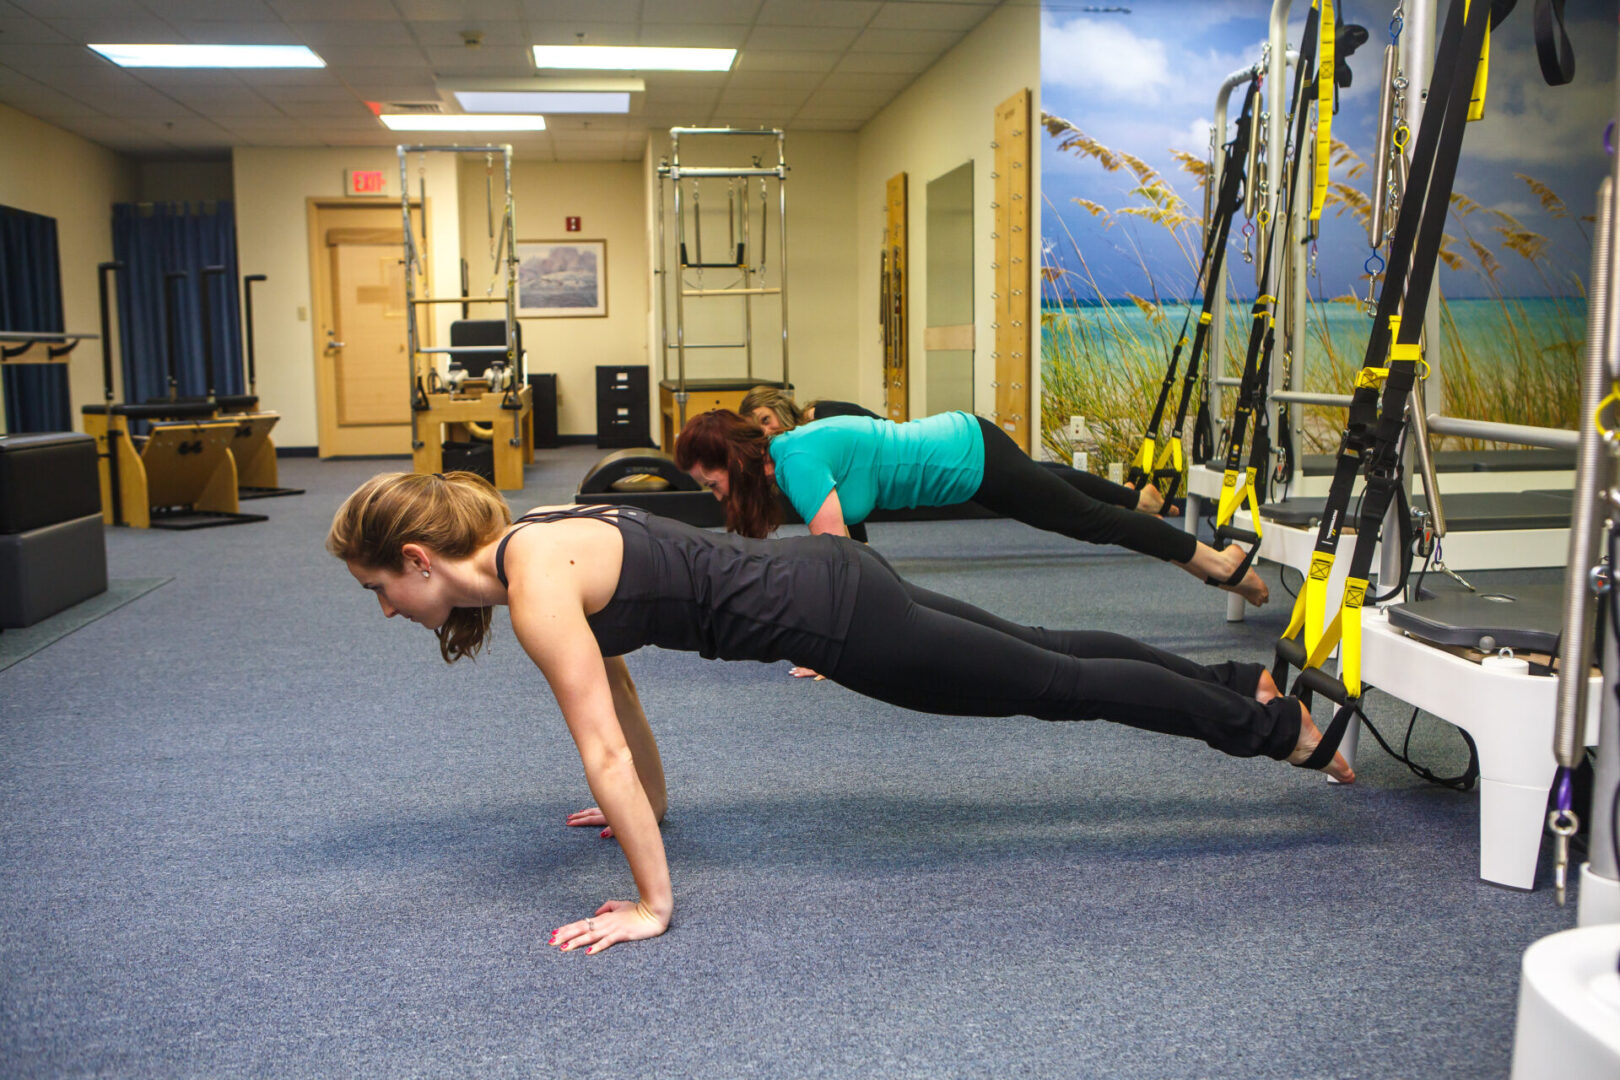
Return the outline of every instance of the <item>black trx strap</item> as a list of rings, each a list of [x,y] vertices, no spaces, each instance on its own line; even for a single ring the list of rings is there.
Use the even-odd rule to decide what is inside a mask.
[[[1401,454],[1408,397],[1422,363],[1419,345],[1466,123],[1482,109],[1487,31],[1492,14],[1487,3],[1453,0],[1441,35],[1424,117],[1413,156],[1407,190],[1394,231],[1384,288],[1355,390],[1310,568],[1287,629],[1278,644],[1275,676],[1281,686],[1291,665],[1302,670],[1294,688],[1308,705],[1311,692],[1320,692],[1341,705],[1317,752],[1325,765],[1359,707],[1363,689],[1360,677],[1360,620],[1374,549],[1390,503],[1402,497]],[[1326,629],[1320,628],[1326,608],[1326,589],[1356,474],[1366,475],[1356,540],[1340,610]],[[1330,676],[1320,669],[1336,645],[1342,647],[1339,677]]]
[[[1332,71],[1316,71],[1308,81],[1306,76],[1316,65],[1320,12],[1314,3],[1305,22],[1292,94],[1293,154],[1288,164],[1284,195],[1264,212],[1276,215],[1261,223],[1271,236],[1265,247],[1267,261],[1262,266],[1258,294],[1251,310],[1252,320],[1238,396],[1227,438],[1222,488],[1216,516],[1215,545],[1219,550],[1235,539],[1251,545],[1240,565],[1227,580],[1209,579],[1211,584],[1237,585],[1247,573],[1258,551],[1261,531],[1259,508],[1269,476],[1270,434],[1265,404],[1275,332],[1276,297],[1270,294],[1273,251],[1288,250],[1308,110],[1306,94],[1315,90],[1320,78],[1332,78]],[[1238,507],[1247,501],[1254,526],[1253,532],[1232,527],[1230,522]],[[1275,247],[1279,216],[1283,218],[1281,250]],[[1246,467],[1242,459],[1245,440],[1251,443]],[[1238,489],[1238,473],[1245,475],[1243,489]],[[1254,428],[1252,440],[1248,437],[1251,420]]]
[[[1564,86],[1573,80],[1576,69],[1574,53],[1564,22],[1564,0],[1538,0],[1534,13],[1534,30],[1538,59],[1545,80],[1549,86]]]
[[[1160,426],[1179,364],[1192,314],[1190,305],[1170,360],[1137,458],[1126,482],[1135,488],[1145,480],[1155,484],[1167,502],[1177,496],[1185,470],[1181,444],[1190,403],[1197,394],[1201,358],[1204,353],[1216,303],[1224,282],[1224,261],[1232,221],[1243,200],[1250,126],[1257,121],[1254,112],[1261,77],[1258,72],[1248,85],[1232,141],[1224,145],[1221,180],[1205,233],[1204,251],[1197,281],[1203,285],[1202,306],[1194,334],[1173,429],[1168,442],[1161,452],[1157,447]]]

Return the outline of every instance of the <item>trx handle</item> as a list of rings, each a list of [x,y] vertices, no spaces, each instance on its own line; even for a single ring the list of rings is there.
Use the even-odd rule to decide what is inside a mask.
[[[1207,584],[1234,588],[1244,580],[1260,550],[1261,537],[1258,531],[1251,531],[1229,526],[1216,528],[1215,535],[1215,550],[1225,550],[1233,541],[1247,543],[1251,545],[1236,569],[1224,580],[1210,576],[1205,579]],[[1257,526],[1259,521],[1257,513],[1255,519]]]

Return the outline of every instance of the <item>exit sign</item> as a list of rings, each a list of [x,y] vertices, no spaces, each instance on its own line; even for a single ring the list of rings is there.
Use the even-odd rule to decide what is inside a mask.
[[[346,170],[346,194],[352,196],[379,196],[387,194],[387,178],[384,170]]]

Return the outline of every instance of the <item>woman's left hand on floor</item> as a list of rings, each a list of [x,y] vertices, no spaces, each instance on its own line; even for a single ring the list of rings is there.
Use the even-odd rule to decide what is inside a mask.
[[[600,808],[594,806],[570,814],[566,820],[566,824],[571,827],[581,827],[604,826],[600,834],[603,838],[610,838],[614,836],[613,830]]]

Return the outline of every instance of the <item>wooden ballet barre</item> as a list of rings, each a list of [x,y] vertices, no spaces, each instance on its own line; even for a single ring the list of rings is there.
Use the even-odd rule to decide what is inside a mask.
[[[767,288],[711,289],[682,290],[681,295],[685,297],[734,296],[749,295],[779,295],[782,290],[778,287],[771,287]]]
[[[414,305],[425,305],[449,303],[486,303],[505,304],[507,299],[503,296],[489,296],[483,297],[463,296],[455,297],[431,298],[417,298],[410,301]]]

